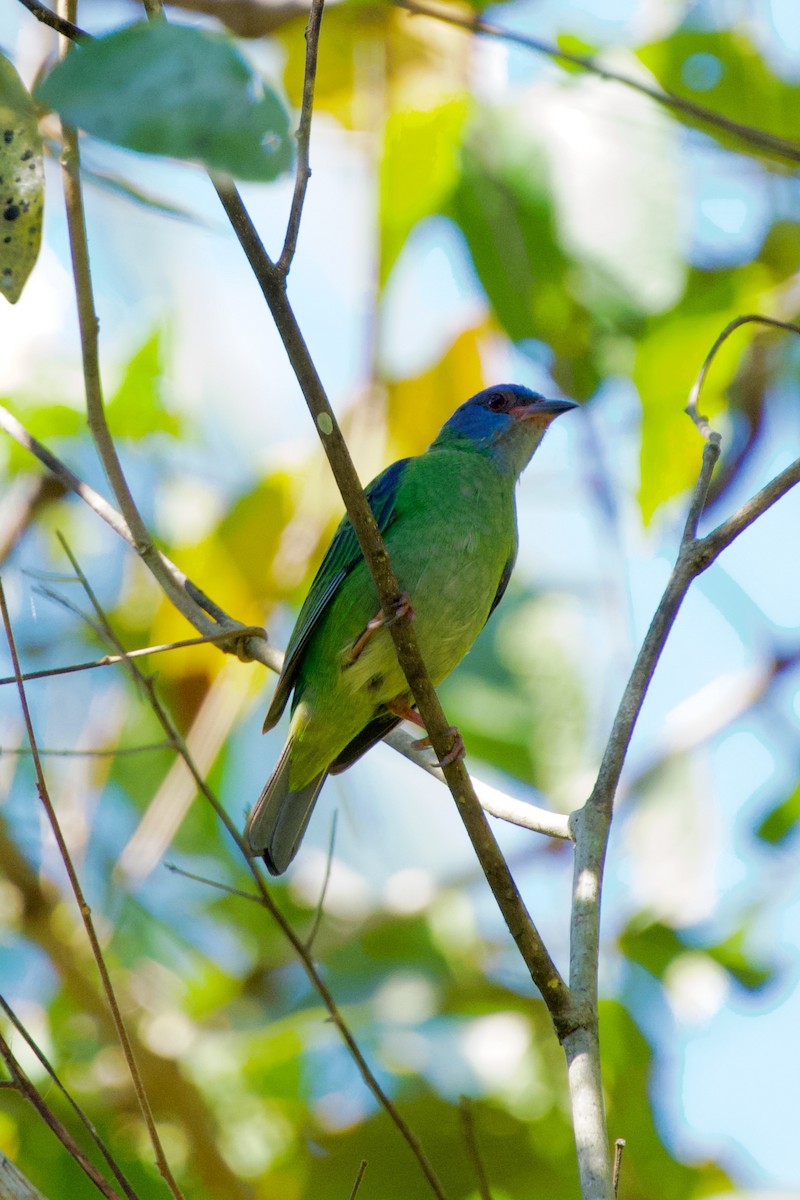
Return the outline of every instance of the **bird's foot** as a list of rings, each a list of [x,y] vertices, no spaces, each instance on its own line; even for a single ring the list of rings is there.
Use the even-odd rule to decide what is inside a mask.
[[[424,722],[418,712],[413,708],[409,706],[399,699],[397,699],[385,705],[390,713],[398,717],[408,721],[421,729],[425,728]],[[419,739],[428,745],[431,744],[425,739]]]
[[[441,769],[453,762],[463,759],[466,752],[462,736],[456,726],[450,726],[447,731],[452,738],[452,747],[435,765]],[[416,740],[412,744],[415,749],[421,749],[430,748],[431,744],[430,737],[426,736]],[[402,715],[407,719],[411,720],[420,727],[424,728],[423,722],[414,711],[410,717],[407,713],[396,713],[396,715]]]
[[[408,593],[403,592],[386,615],[382,608],[376,616],[369,621],[364,629],[354,642],[347,656],[346,665],[350,666],[356,662],[373,636],[379,629],[390,626],[400,620],[412,620],[415,614]]]
[[[450,726],[448,732],[452,737],[452,744],[451,748],[436,765],[441,769],[454,762],[462,760],[465,756],[465,747],[462,736],[456,726]]]

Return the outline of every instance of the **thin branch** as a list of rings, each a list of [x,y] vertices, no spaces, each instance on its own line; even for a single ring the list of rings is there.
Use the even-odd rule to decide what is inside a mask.
[[[692,393],[689,414],[707,440],[674,567],[634,665],[618,709],[592,793],[581,811],[571,818],[576,837],[570,946],[570,986],[577,1010],[583,1014],[582,1025],[564,1039],[583,1194],[588,1197],[607,1197],[611,1171],[604,1114],[596,1017],[602,880],[614,801],[633,731],[655,670],[682,603],[692,582],[734,538],[800,479],[800,459],[787,468],[735,514],[705,538],[698,540],[696,534],[720,451],[720,438],[697,413],[697,403],[708,368],[722,344],[738,325],[751,321],[787,328],[785,323],[749,317],[731,323],[717,340],[706,359]]]
[[[615,1198],[618,1194],[623,1153],[627,1141],[623,1138],[617,1138],[615,1142],[612,1180]]]
[[[800,481],[800,457],[781,472],[733,514],[710,533],[696,543],[695,551],[698,561],[698,573],[703,570],[748,527]]]
[[[140,648],[126,651],[124,655],[107,655],[99,659],[81,663],[23,673],[22,679],[26,681],[55,677],[122,663],[127,658],[136,658],[206,644],[212,644],[224,641],[230,638],[230,633],[226,631],[196,638],[184,639],[169,643]],[[250,637],[266,639],[266,632],[262,627],[252,626],[240,626],[241,637]],[[15,676],[0,677],[0,686],[17,683]]]
[[[484,812],[501,820],[549,837],[564,840],[574,840],[569,816],[515,798],[470,774],[472,786]],[[418,748],[419,733],[411,734],[401,727],[397,727],[384,737],[386,744],[446,786],[445,772],[432,761],[430,751]]]
[[[753,323],[794,333],[800,335],[800,325],[760,314],[748,314],[740,316],[729,322],[715,340],[707,355],[691,390],[688,403],[685,410],[705,438],[709,436],[710,428],[707,418],[701,415],[698,410],[699,398],[709,370],[718,352],[734,331],[747,324]]]
[[[395,4],[413,14],[424,16],[461,28],[471,33],[489,36],[520,46],[558,61],[580,68],[605,80],[616,82],[649,98],[661,106],[699,123],[732,136],[743,144],[782,161],[800,164],[800,145],[757,128],[740,123],[692,101],[650,85],[632,76],[605,66],[590,56],[564,50],[555,44],[525,34],[517,33],[477,17],[462,16],[457,11],[434,8],[414,0],[394,0]]]
[[[171,593],[169,598],[205,638],[216,640],[221,629],[231,641],[223,641],[222,648],[226,653],[235,653],[245,661],[258,661],[272,670],[279,672],[282,657],[268,645],[263,637],[252,632],[255,627],[242,625],[226,614],[171,562],[164,555],[160,556],[189,599],[186,604],[179,603]],[[35,457],[72,492],[78,496],[119,536],[138,552],[136,542],[125,519],[108,501],[71,471],[64,463],[30,433],[8,409],[0,404],[0,428]],[[209,614],[213,619],[208,621],[205,614]]]
[[[51,827],[72,888],[112,1016],[120,1044],[123,1051],[142,1115],[148,1131],[158,1167],[175,1200],[183,1200],[182,1193],[169,1168],[135,1058],[130,1040],[116,997],[91,914],[50,798],[37,745],[3,587],[0,579],[0,609],[17,682],[21,708],[34,764],[39,794]]]
[[[0,1033],[0,1054],[8,1070],[15,1088],[37,1111],[45,1123],[60,1141],[76,1164],[80,1167],[106,1200],[122,1200],[121,1196],[108,1182],[86,1155],[66,1127],[49,1107],[41,1094],[22,1068],[4,1037]]]
[[[307,27],[305,31],[306,49],[305,68],[301,109],[297,135],[297,159],[294,191],[283,249],[277,263],[277,270],[287,277],[295,254],[306,193],[311,173],[309,160],[311,127],[320,30],[323,12],[324,0],[312,0]]]
[[[378,594],[379,608],[392,612],[401,592],[382,539],[368,504],[344,440],[286,294],[286,282],[266,252],[239,195],[230,181],[214,178],[214,186],[265,297],[314,421]],[[573,1024],[569,992],[529,914],[477,798],[463,762],[451,762],[443,771],[475,852],[511,934],[561,1034]],[[403,619],[389,626],[398,659],[439,761],[444,760],[452,747],[453,735],[418,648],[414,627]]]
[[[156,752],[172,748],[170,743],[166,741],[128,747],[114,747],[106,749],[57,749],[38,747],[40,757],[109,758]],[[0,746],[0,757],[27,756],[31,755],[30,747],[8,747]]]
[[[485,1169],[477,1143],[474,1116],[471,1101],[466,1095],[461,1095],[459,1103],[459,1108],[466,1149],[475,1172],[479,1195],[482,1200],[492,1200],[491,1193]]]
[[[44,445],[31,435],[7,409],[0,405],[0,428],[31,453],[131,546],[135,548],[132,537],[121,515],[98,493],[78,477]],[[214,627],[196,642],[222,642],[225,653],[239,647],[238,656],[245,661],[257,661],[276,673],[280,672],[283,660],[282,652],[271,646],[264,631],[260,627],[243,625],[226,614],[187,577],[184,586],[203,608],[225,632],[216,632]],[[483,809],[490,815],[549,837],[573,839],[569,819],[561,814],[518,800],[474,778],[473,786]],[[396,728],[385,739],[388,745],[447,786],[444,772],[432,763],[428,752],[413,748],[418,736],[411,737],[403,728]],[[148,652],[142,649],[129,651],[119,656],[107,656],[95,662],[25,673],[24,680],[42,678],[124,661]],[[177,647],[194,644],[195,638],[173,643]],[[161,647],[152,647],[149,652],[157,652]],[[1,679],[0,685],[15,680]]]
[[[262,872],[250,855],[240,832],[198,769],[185,741],[161,701],[152,681],[143,674],[135,662],[126,659],[125,665],[134,679],[145,690],[153,711],[177,753],[181,755],[201,792],[241,852],[258,890],[258,897],[242,892],[243,898],[254,900],[267,910],[295,951],[312,985],[319,995],[368,1088],[393,1122],[415,1156],[437,1200],[446,1200],[445,1192],[418,1139],[379,1084],[336,1004],[332,994],[318,972],[310,954],[276,904],[268,888]],[[108,635],[124,653],[90,585],[73,554],[62,538],[62,544]]]
[[[334,854],[338,817],[338,812],[334,811],[331,827],[327,854],[325,871],[318,901],[314,913],[310,930],[306,937],[305,946],[311,954],[314,942],[321,923],[324,909],[324,904],[330,880]]]
[[[367,1160],[362,1160],[358,1169],[350,1195],[349,1200],[355,1200],[360,1189],[368,1164]]]
[[[98,454],[120,509],[132,544],[167,596],[183,615],[204,634],[212,632],[205,615],[208,611],[188,587],[186,577],[156,547],[139,512],[126,478],[107,423],[101,383],[98,334],[99,326],[92,285],[82,186],[80,178],[80,150],[78,134],[74,128],[62,122],[62,177],[79,325],[88,424]]]
[[[52,1065],[4,997],[0,994],[0,1004],[8,1019],[29,1047],[86,1129],[129,1200],[137,1200],[136,1193],[88,1116],[75,1100],[63,1083]]]
[[[37,0],[18,0],[22,5],[39,21],[64,37],[76,41],[90,40],[92,36],[75,24],[55,13]]]

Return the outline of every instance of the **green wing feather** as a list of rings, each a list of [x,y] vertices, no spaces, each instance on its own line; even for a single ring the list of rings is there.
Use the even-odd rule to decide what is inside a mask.
[[[349,518],[346,514],[337,529],[306,597],[288,644],[283,666],[276,690],[264,723],[264,731],[271,729],[278,721],[292,691],[306,651],[316,629],[346,577],[362,559],[361,549]],[[409,459],[403,459],[393,464],[374,479],[364,491],[381,534],[385,534],[394,516],[396,495]]]

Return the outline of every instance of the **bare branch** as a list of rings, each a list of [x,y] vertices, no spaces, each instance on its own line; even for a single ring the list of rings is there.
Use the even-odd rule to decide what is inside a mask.
[[[311,125],[320,30],[323,12],[324,0],[312,0],[307,27],[305,31],[306,49],[306,58],[300,118],[297,134],[297,159],[294,191],[283,249],[277,263],[277,268],[284,276],[288,275],[296,249],[305,197],[311,173],[309,160]]]
[[[0,579],[0,609],[17,682],[21,708],[34,763],[39,794],[55,838],[76,901],[99,974],[143,1118],[147,1127],[158,1167],[175,1200],[183,1200],[182,1193],[169,1168],[135,1058],[132,1047],[110,978],[91,914],[50,798],[38,750],[9,615],[2,583]]]
[[[338,812],[334,811],[331,827],[324,875],[319,897],[314,913],[310,930],[306,937],[305,944],[310,954],[322,920],[325,899],[330,881],[335,846],[338,817]]]
[[[262,871],[250,855],[240,832],[199,770],[181,734],[159,698],[152,680],[143,675],[135,662],[126,658],[125,664],[132,676],[148,695],[151,707],[175,750],[185,762],[197,786],[241,852],[258,890],[258,895],[241,894],[244,898],[253,900],[267,910],[295,951],[312,985],[319,995],[368,1088],[393,1122],[415,1156],[437,1200],[447,1200],[443,1188],[418,1139],[380,1085],[337,1006],[332,994],[317,970],[310,953],[278,907],[268,888]],[[109,636],[124,652],[76,559],[62,539],[67,554]],[[213,886],[226,886],[203,880]]]
[[[568,1081],[581,1190],[584,1200],[612,1200],[611,1164],[605,1118],[597,1025],[596,1006],[592,1011],[587,1004],[584,1011],[584,1024],[568,1034],[563,1040],[568,1069]]]
[[[201,645],[222,642],[230,638],[228,631],[196,638],[184,639],[169,643],[140,648],[126,651],[125,655],[107,655],[103,658],[81,663],[23,673],[22,680],[27,681],[54,677],[121,663],[127,658],[136,658]],[[266,632],[262,627],[250,626],[240,626],[241,637],[252,637],[266,640]],[[0,677],[0,686],[17,683],[15,676]]]
[[[82,1150],[69,1131],[48,1106],[42,1095],[23,1070],[5,1038],[0,1033],[0,1054],[10,1075],[15,1088],[37,1111],[68,1152],[70,1156],[83,1171],[106,1200],[122,1200],[120,1194],[112,1187]]]
[[[549,837],[565,840],[575,840],[568,816],[513,797],[470,774],[473,789],[484,812],[497,818]],[[411,735],[401,727],[397,727],[383,738],[387,744],[430,775],[446,785],[445,772],[432,761],[430,751],[416,747],[418,735]]]
[[[163,741],[159,742],[127,747],[111,747],[107,749],[62,749],[38,747],[39,757],[113,758],[160,751],[173,748],[169,742]],[[31,756],[32,752],[29,747],[14,747],[0,746],[0,759],[4,756]]]
[[[461,1095],[459,1102],[459,1108],[465,1142],[468,1154],[475,1172],[479,1195],[482,1200],[492,1200],[491,1193],[484,1165],[480,1155],[476,1136],[474,1116],[470,1099],[465,1095]]]
[[[618,1194],[618,1191],[621,1171],[622,1159],[626,1141],[624,1138],[617,1138],[615,1142],[612,1178],[615,1198]]]
[[[726,520],[704,538],[695,544],[698,561],[698,571],[706,569],[728,545],[800,481],[800,457],[793,462]]]
[[[245,661],[250,660],[258,661],[274,671],[279,671],[282,657],[268,645],[263,636],[253,632],[256,627],[242,625],[227,615],[164,555],[159,556],[185,594],[185,602],[170,592],[169,599],[208,640],[217,640],[221,629],[230,641],[223,640],[222,648],[225,652],[235,653]],[[78,496],[138,553],[138,547],[125,519],[108,501],[76,475],[44,445],[32,436],[9,410],[0,404],[0,428],[32,454],[71,491]],[[213,617],[209,622],[206,613]]]
[[[800,325],[760,314],[749,314],[740,316],[729,322],[715,340],[706,357],[691,391],[688,403],[685,410],[696,425],[703,436],[707,438],[711,432],[707,419],[698,412],[698,405],[701,392],[709,370],[718,352],[734,331],[747,324],[753,323],[794,333],[800,335]]]
[[[211,632],[205,614],[210,610],[199,601],[198,590],[187,587],[187,579],[155,546],[135,503],[107,424],[101,383],[98,334],[99,324],[94,302],[80,171],[80,149],[77,131],[62,122],[62,176],[79,324],[88,423],[94,443],[128,531],[127,538],[173,604],[203,633]]]
[[[135,1192],[92,1122],[64,1085],[50,1062],[3,996],[0,995],[0,1005],[11,1023],[37,1058],[88,1132],[129,1200],[138,1200]]]
[[[350,1195],[349,1200],[355,1200],[359,1191],[368,1165],[367,1160],[362,1160],[358,1169]]]
[[[196,644],[220,642],[224,651],[230,653],[238,646],[238,657],[258,662],[279,674],[284,654],[269,644],[265,631],[260,627],[243,625],[226,614],[189,579],[184,576],[186,588],[194,595],[204,610],[211,613],[216,624],[206,623],[210,631],[199,639],[184,639],[169,645],[137,649],[85,663],[24,673],[24,681],[122,663],[125,659]],[[9,410],[0,404],[0,428],[31,453],[134,549],[134,542],[122,517],[103,497],[78,477],[46,447],[29,433]],[[568,817],[518,800],[474,778],[473,785],[482,808],[490,815],[550,837],[572,839]],[[444,772],[433,764],[428,753],[413,747],[414,738],[398,727],[385,738],[387,744],[447,786]],[[0,685],[17,682],[14,677],[0,678]]]
[[[314,421],[384,611],[393,611],[399,598],[400,589],[381,536],[362,489],[345,442],[286,295],[285,280],[267,254],[233,183],[218,177],[212,180],[267,302]],[[451,762],[443,771],[477,856],[508,927],[560,1033],[573,1025],[569,990],[551,958],[529,914],[483,812],[463,762]],[[398,659],[439,761],[445,760],[452,746],[452,732],[419,651],[413,626],[404,619],[389,626]]]
[[[52,29],[63,37],[76,41],[90,40],[92,36],[75,24],[53,12],[38,0],[18,0],[38,21]]]
[[[451,9],[434,8],[417,0],[394,0],[395,4],[411,13],[432,18],[476,34],[486,35],[526,48],[555,60],[576,66],[603,79],[615,82],[648,97],[661,106],[699,123],[727,134],[744,144],[779,160],[794,163],[800,162],[800,145],[762,130],[740,123],[687,99],[645,83],[636,78],[605,66],[590,56],[564,50],[555,44],[527,35],[511,31],[477,17],[464,16]]]
[[[576,837],[570,946],[570,986],[577,1010],[585,1015],[581,1026],[565,1038],[580,1173],[584,1196],[607,1199],[610,1166],[604,1117],[596,1024],[601,892],[604,864],[616,792],[632,734],[656,667],[690,584],[734,538],[800,479],[800,459],[788,467],[735,514],[705,538],[697,539],[696,533],[720,450],[720,437],[697,412],[697,402],[707,370],[717,351],[734,329],[749,321],[800,331],[795,327],[766,318],[746,317],[731,323],[715,342],[698,376],[687,411],[706,439],[699,476],[692,495],[675,565],[634,665],[618,709],[593,791],[582,810],[571,818]]]

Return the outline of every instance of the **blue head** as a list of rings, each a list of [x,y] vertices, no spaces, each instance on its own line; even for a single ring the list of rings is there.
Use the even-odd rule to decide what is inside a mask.
[[[503,384],[477,393],[458,408],[439,433],[431,448],[457,448],[489,455],[502,473],[518,477],[536,450],[552,420],[560,414],[577,407],[574,402],[566,400],[549,400],[523,386],[512,384]]]

